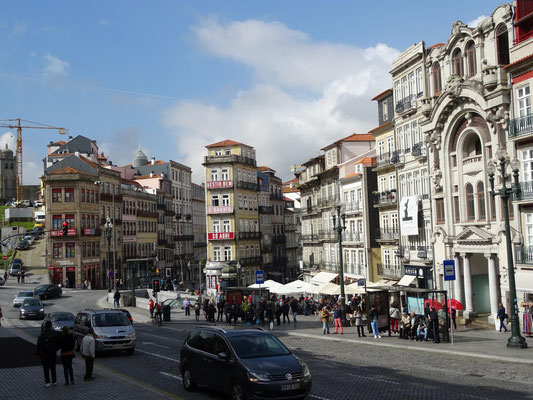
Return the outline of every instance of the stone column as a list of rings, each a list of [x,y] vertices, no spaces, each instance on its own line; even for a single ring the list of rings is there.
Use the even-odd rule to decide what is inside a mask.
[[[464,311],[463,316],[467,319],[476,317],[476,314],[474,310],[473,292],[472,283],[472,279],[470,265],[470,259],[469,261],[470,254],[462,253],[460,254],[463,259],[464,284],[465,292],[465,298]]]
[[[461,266],[461,258],[458,253],[454,254],[455,265],[456,279],[454,283],[454,291],[453,295],[456,300],[460,302],[464,307],[463,286],[463,281],[462,272],[463,268]]]
[[[498,308],[497,285],[497,274],[496,270],[495,261],[491,254],[485,254],[486,259],[487,257],[488,267],[489,290],[490,300],[490,305],[491,315],[494,320],[497,313]]]

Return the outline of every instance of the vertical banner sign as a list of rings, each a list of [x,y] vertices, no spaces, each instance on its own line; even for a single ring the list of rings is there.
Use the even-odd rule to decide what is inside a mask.
[[[401,232],[403,236],[414,235],[418,235],[418,196],[403,197],[400,203],[400,208],[399,212],[400,216]]]

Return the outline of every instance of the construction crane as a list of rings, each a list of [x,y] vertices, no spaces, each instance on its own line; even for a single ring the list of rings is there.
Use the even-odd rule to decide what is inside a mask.
[[[14,119],[3,120],[9,123],[0,123],[0,127],[11,129],[17,129],[16,155],[17,167],[16,192],[18,205],[23,199],[23,174],[22,151],[22,129],[48,129],[57,130],[61,134],[66,134],[66,129],[62,128],[35,122],[23,120],[18,118]],[[21,122],[30,124],[34,124],[34,126],[28,125],[22,126]]]

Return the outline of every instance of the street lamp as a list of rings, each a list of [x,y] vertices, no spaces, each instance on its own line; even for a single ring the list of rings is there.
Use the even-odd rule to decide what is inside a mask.
[[[340,306],[341,318],[342,323],[344,326],[346,322],[345,313],[345,291],[344,282],[343,259],[342,236],[343,231],[346,230],[345,218],[345,214],[341,214],[341,205],[336,205],[337,215],[332,217],[333,221],[333,230],[337,232],[338,236],[339,248],[339,261],[340,283],[340,292],[341,308]]]
[[[108,217],[104,226],[105,228],[105,234],[107,241],[107,261],[108,273],[107,271],[108,279],[108,292],[111,292],[111,282],[110,255],[110,245],[111,241],[113,224],[111,222],[110,218]]]
[[[114,282],[113,286],[116,287],[116,240],[113,240],[114,244],[113,260],[113,282]],[[111,192],[112,196],[112,214],[111,212],[112,221],[115,222],[115,189],[114,186]],[[109,261],[110,263],[109,256],[110,246],[110,242],[111,238],[106,236],[108,243],[108,253],[107,257],[108,271],[109,282],[111,282],[109,275],[110,266]],[[95,181],[94,184],[102,188],[105,182],[101,181]],[[106,227],[107,223],[111,223],[111,229],[113,225],[112,225],[109,217],[106,220]],[[111,289],[111,285],[109,285],[109,292]],[[107,235],[107,229],[106,232]]]
[[[525,340],[520,334],[516,288],[512,249],[509,216],[509,200],[513,194],[520,194],[520,189],[518,181],[518,174],[520,163],[515,157],[510,163],[514,179],[514,188],[512,183],[509,188],[506,185],[506,167],[509,158],[505,149],[500,147],[496,153],[496,157],[499,162],[502,182],[502,187],[498,191],[494,192],[494,177],[497,167],[494,163],[489,162],[487,166],[487,170],[491,189],[490,194],[493,198],[499,195],[503,202],[503,208],[505,224],[508,270],[510,295],[512,300],[510,314],[511,312],[511,336],[507,343],[507,347],[514,348],[527,348],[527,344]]]
[[[240,278],[240,273],[242,265],[241,265],[239,261],[238,261],[236,265],[237,270],[238,274],[238,285],[236,286],[240,286],[241,285]]]

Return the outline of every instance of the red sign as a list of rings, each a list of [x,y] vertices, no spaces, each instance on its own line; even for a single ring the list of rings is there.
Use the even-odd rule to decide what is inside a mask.
[[[69,272],[75,272],[75,267],[68,267],[65,269]]]
[[[7,255],[3,255],[2,258],[3,260],[7,260]]]
[[[54,267],[51,265],[49,266],[49,270],[53,270]]]
[[[215,232],[213,233],[208,233],[208,239],[211,240],[233,240],[234,238],[234,232]]]
[[[233,206],[208,206],[207,209],[207,213],[210,214],[224,214],[233,213],[234,209]]]
[[[91,228],[84,228],[83,231],[84,235],[88,236],[89,235],[94,235],[95,233],[95,229]]]
[[[67,232],[67,236],[76,236],[76,229],[68,229]],[[51,231],[50,234],[52,236],[63,236],[63,232],[61,231]]]
[[[207,188],[210,189],[225,188],[229,188],[233,187],[233,181],[231,180],[225,180],[221,181],[213,181],[207,182]]]

